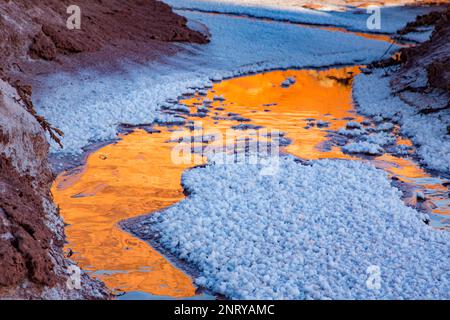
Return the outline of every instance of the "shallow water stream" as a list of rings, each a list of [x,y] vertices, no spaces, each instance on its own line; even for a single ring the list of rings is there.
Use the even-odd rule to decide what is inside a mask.
[[[122,220],[161,210],[170,206],[184,198],[183,190],[180,184],[182,174],[187,169],[207,160],[198,156],[195,164],[175,164],[172,157],[173,147],[177,145],[173,136],[193,135],[191,125],[201,125],[206,136],[209,130],[224,132],[238,125],[250,125],[283,132],[291,143],[282,150],[306,160],[333,158],[369,161],[410,186],[411,196],[404,199],[411,205],[416,204],[415,189],[423,190],[429,200],[428,205],[432,211],[431,222],[435,227],[443,227],[450,212],[447,188],[442,185],[443,181],[426,173],[411,157],[403,158],[388,154],[376,157],[349,155],[342,152],[340,147],[330,143],[330,135],[346,125],[350,120],[361,122],[364,118],[356,114],[352,102],[352,79],[359,72],[359,66],[325,70],[298,70],[274,71],[227,80],[217,83],[206,92],[201,91],[195,96],[179,101],[190,109],[190,114],[184,114],[188,125],[154,127],[159,131],[152,133],[139,129],[121,136],[121,140],[92,153],[84,166],[61,174],[54,184],[53,195],[68,226],[66,230],[69,243],[67,247],[74,251],[72,258],[82,267],[101,279],[111,288],[118,292],[127,292],[135,297],[156,296],[180,298],[196,296],[196,290],[190,278],[144,242],[121,230],[117,224]],[[407,139],[397,137],[397,143],[411,145]],[[245,134],[245,130],[234,130],[236,135]],[[282,85],[288,79],[293,79],[288,86]],[[208,112],[197,111],[205,105]]]

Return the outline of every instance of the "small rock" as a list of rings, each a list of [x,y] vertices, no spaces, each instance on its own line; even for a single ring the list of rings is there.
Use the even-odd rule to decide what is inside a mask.
[[[260,126],[249,124],[238,124],[240,125],[233,126],[232,129],[237,130],[258,130],[262,128],[262,126]]]
[[[421,202],[425,201],[426,199],[426,195],[425,197],[424,193],[420,192],[417,192],[416,195],[417,200]]]
[[[251,119],[240,116],[234,116],[236,117],[231,117],[231,120],[241,122],[250,122],[251,120]]]
[[[319,120],[316,124],[318,128],[322,128],[329,127],[330,123],[330,122]]]
[[[346,128],[349,129],[361,129],[362,127],[360,123],[356,122],[349,122],[346,124]]]
[[[190,111],[190,109],[185,105],[178,104],[170,108],[171,110],[180,112],[185,113],[189,113]]]
[[[383,123],[374,128],[374,131],[378,132],[383,131],[392,131],[394,129],[394,125],[393,124],[389,122],[384,122],[386,123]]]
[[[282,82],[281,87],[284,88],[288,88],[297,82],[296,81],[294,78],[291,77]]]
[[[384,118],[383,120],[383,117],[382,117],[378,115],[378,116],[373,117],[373,121],[374,119],[375,123],[379,123],[383,122]]]
[[[198,108],[197,106],[197,112],[200,113],[205,113],[209,112],[208,108],[203,106],[199,106]]]

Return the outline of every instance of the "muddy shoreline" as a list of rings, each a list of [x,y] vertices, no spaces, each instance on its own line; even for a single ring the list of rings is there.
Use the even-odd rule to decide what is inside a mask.
[[[8,236],[1,239],[0,253],[2,257],[0,267],[4,277],[0,277],[0,298],[11,299],[105,299],[111,296],[103,284],[81,272],[82,290],[70,290],[65,284],[70,275],[69,268],[74,265],[63,253],[65,238],[62,220],[49,192],[54,177],[47,157],[49,147],[45,134],[49,133],[56,142],[63,133],[36,114],[31,97],[33,93],[31,84],[39,87],[39,78],[58,71],[74,72],[81,67],[95,67],[107,73],[120,65],[119,61],[127,56],[138,61],[147,61],[177,52],[177,47],[167,42],[207,43],[207,37],[186,27],[187,20],[175,14],[168,5],[158,1],[109,1],[106,5],[100,1],[79,1],[82,11],[82,30],[70,30],[66,28],[67,9],[71,1],[45,0],[38,3],[18,2],[5,2],[0,5],[0,26],[2,30],[0,41],[5,45],[0,48],[1,63],[0,68],[0,112],[9,123],[0,123],[0,184],[2,188],[0,231]]]

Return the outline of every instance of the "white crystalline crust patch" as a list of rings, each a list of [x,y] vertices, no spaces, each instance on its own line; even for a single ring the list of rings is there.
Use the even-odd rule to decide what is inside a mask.
[[[290,157],[281,159],[280,167],[275,176],[262,176],[260,167],[246,164],[212,165],[185,172],[182,183],[191,194],[187,199],[164,211],[149,216],[143,224],[149,233],[160,235],[159,242],[173,254],[199,269],[201,274],[195,283],[234,299],[449,299],[450,277],[448,271],[448,253],[449,233],[435,230],[425,224],[417,211],[405,206],[400,197],[400,191],[392,187],[384,172],[362,163],[336,160],[315,161],[311,166],[300,165]],[[372,266],[380,267],[381,289],[370,289],[366,283],[369,277],[367,269]]]

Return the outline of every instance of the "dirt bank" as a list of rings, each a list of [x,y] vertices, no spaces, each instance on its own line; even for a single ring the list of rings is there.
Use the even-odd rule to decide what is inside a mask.
[[[186,27],[186,19],[173,13],[170,7],[161,2],[153,0],[118,1],[84,0],[76,1],[82,12],[81,30],[70,30],[66,27],[67,7],[73,3],[67,0],[45,0],[37,2],[22,0],[0,2],[0,92],[0,298],[53,299],[86,299],[105,298],[109,296],[102,284],[82,274],[81,278],[82,290],[70,290],[66,284],[72,262],[65,258],[63,248],[65,240],[64,224],[52,199],[50,188],[54,178],[47,160],[49,146],[45,134],[46,130],[56,141],[62,133],[36,114],[31,100],[32,88],[25,84],[33,82],[33,76],[40,72],[48,72],[53,69],[73,65],[81,55],[92,63],[100,60],[112,60],[133,52],[150,58],[164,51],[164,43],[174,41],[204,43],[208,40],[201,34]]]
[[[435,29],[429,41],[418,46],[402,50],[400,58],[403,63],[398,73],[394,75],[391,85],[394,92],[398,93],[402,100],[416,109],[425,116],[450,109],[450,6],[448,6],[446,11],[433,13],[418,18],[416,22],[408,25],[399,33],[403,33],[429,25],[434,25]],[[450,124],[447,127],[447,134],[450,135]]]
[[[428,80],[427,85],[432,88],[439,89],[450,92],[450,5],[445,12],[434,12],[424,16],[420,16],[415,22],[409,24],[402,30],[399,33],[403,34],[408,32],[412,32],[425,26],[435,26],[435,29],[429,41],[418,46],[402,50],[402,59],[404,63],[396,79],[402,88],[413,87],[420,89],[420,85],[415,86],[407,79],[421,78],[425,73]]]
[[[26,105],[21,101],[16,89],[4,80],[0,80],[0,247],[0,298],[48,298],[63,299],[100,298],[108,296],[101,283],[94,281],[83,274],[81,279],[82,289],[70,291],[65,285],[71,262],[65,259],[62,250],[65,239],[63,222],[52,200],[50,189],[53,178],[47,159],[48,145],[43,128],[33,115],[28,111]]]
[[[162,2],[154,0],[135,0],[129,1],[111,0],[107,1],[95,0],[80,0],[76,1],[81,13],[80,30],[70,30],[66,27],[67,21],[71,15],[65,11],[74,2],[69,0],[44,0],[37,2],[19,0],[0,3],[0,28],[2,32],[0,36],[0,50],[1,68],[16,78],[30,77],[37,68],[50,70],[56,66],[66,64],[72,64],[74,59],[79,64],[78,56],[73,54],[103,52],[102,60],[110,60],[133,51],[144,53],[148,56],[153,55],[155,50],[161,49],[161,44],[172,41],[202,43],[208,42],[206,37],[200,33],[186,28],[187,20],[183,17],[174,14],[169,6]],[[44,61],[51,61],[56,63],[49,64]]]
[[[429,40],[418,45],[401,49],[397,55],[388,59],[372,64],[371,68],[383,68],[393,66],[396,67],[389,71],[390,81],[392,93],[397,96],[414,110],[418,114],[425,116],[430,116],[437,115],[441,118],[450,108],[450,5],[445,9],[440,11],[432,12],[426,15],[420,16],[415,21],[408,24],[402,30],[397,31],[400,36],[417,33],[430,28],[434,29]],[[447,128],[448,135],[450,135],[450,125]]]
[[[383,66],[400,64],[398,71],[393,75],[391,83],[394,92],[398,93],[402,99],[415,106],[416,102],[424,103],[423,99],[414,100],[407,98],[410,96],[439,96],[441,100],[446,100],[446,105],[437,104],[430,100],[430,106],[424,109],[422,105],[417,107],[426,113],[441,110],[444,108],[450,108],[450,102],[449,100],[450,92],[450,7],[449,5],[446,10],[434,12],[417,18],[415,22],[410,23],[397,33],[402,35],[418,31],[422,28],[434,26],[434,30],[429,40],[419,45],[402,49],[399,55],[392,59],[383,61],[375,66]]]

